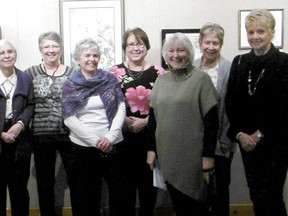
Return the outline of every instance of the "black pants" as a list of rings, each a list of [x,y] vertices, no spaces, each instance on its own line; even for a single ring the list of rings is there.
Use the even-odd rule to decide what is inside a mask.
[[[215,216],[229,216],[230,208],[230,201],[229,188],[231,180],[231,166],[233,155],[232,151],[229,158],[224,157],[226,156],[221,156],[215,155],[215,166],[216,186],[217,192],[215,196],[214,195],[211,201],[211,207],[212,215]]]
[[[122,182],[123,183],[121,187],[126,189],[122,191],[123,203],[123,209],[126,209],[126,214],[122,215],[129,216],[136,216],[136,204],[137,196],[138,194],[139,207],[138,216],[152,216],[154,211],[155,206],[157,197],[157,188],[153,186],[153,172],[148,165],[146,161],[147,155],[146,142],[145,134],[140,134],[130,133],[128,134],[124,134],[124,141],[116,145],[117,164],[119,164]]]
[[[287,151],[283,147],[287,146],[287,141],[275,143],[267,141],[264,137],[257,145],[255,149],[251,152],[247,152],[240,146],[246,176],[250,193],[251,200],[253,201],[255,216],[287,216],[285,205],[283,198],[283,189],[285,182],[287,170],[288,162],[288,158]]]
[[[6,208],[7,190],[7,186],[9,191],[12,214],[12,216],[29,216],[29,193],[27,187],[28,182],[30,173],[30,163],[31,157],[22,158],[16,161],[15,158],[15,143],[11,144],[1,143],[2,149],[0,156],[0,216],[6,216]]]
[[[173,185],[166,183],[167,184],[167,188],[169,192],[173,205],[175,212],[177,216],[209,216],[209,214],[206,203],[200,202],[190,197],[173,187]]]
[[[70,189],[70,193],[73,216],[100,216],[102,188],[102,182],[103,178],[107,181],[109,194],[109,208],[111,216],[128,216],[126,210],[123,206],[125,205],[125,200],[122,195],[126,193],[126,188],[124,187],[122,175],[119,171],[118,163],[116,161],[116,153],[107,154],[103,153],[99,150],[93,147],[83,147],[73,143],[71,143],[65,147],[62,158],[66,171],[67,171],[68,183]]]
[[[65,135],[49,135],[45,136],[34,136],[34,157],[36,172],[37,189],[38,193],[41,216],[56,216],[55,207],[55,195],[54,191],[55,183],[55,179],[56,157],[58,152],[62,155],[62,150],[68,142],[68,137]],[[66,187],[66,179],[63,179],[63,187]]]

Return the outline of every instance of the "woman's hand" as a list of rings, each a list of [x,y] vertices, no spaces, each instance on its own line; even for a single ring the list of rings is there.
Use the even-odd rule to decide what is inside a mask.
[[[202,166],[204,178],[205,181],[208,185],[210,182],[210,175],[211,177],[210,172],[214,171],[212,172],[214,172],[215,166],[215,162],[214,158],[208,157],[203,157],[202,162]]]
[[[9,134],[15,139],[18,137],[21,132],[23,128],[23,125],[17,122],[18,123],[16,123],[12,126],[11,127],[7,132]]]
[[[96,146],[97,148],[102,151],[106,153],[109,153],[113,148],[113,147],[110,142],[106,137],[102,137],[97,141]]]
[[[156,153],[153,151],[148,151],[147,153],[147,157],[146,161],[149,166],[151,170],[153,170],[156,158]]]
[[[239,136],[238,139],[240,142],[243,149],[248,152],[253,151],[257,144],[257,143],[253,138],[253,137],[247,134],[242,132]]]
[[[128,128],[130,132],[138,133],[147,125],[148,121],[148,116],[145,118],[141,118],[130,116],[128,121],[126,121],[127,123]]]

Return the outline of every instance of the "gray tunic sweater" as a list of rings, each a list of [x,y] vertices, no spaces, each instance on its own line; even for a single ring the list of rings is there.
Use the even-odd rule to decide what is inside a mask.
[[[177,189],[189,196],[197,200],[201,201],[205,200],[207,192],[207,186],[204,181],[202,169],[202,159],[203,145],[204,125],[203,118],[209,111],[213,107],[217,104],[218,95],[208,74],[204,73],[195,67],[187,76],[177,77],[170,72],[158,77],[152,91],[150,99],[151,106],[154,110],[157,125],[156,134],[157,152],[160,165],[165,179]]]

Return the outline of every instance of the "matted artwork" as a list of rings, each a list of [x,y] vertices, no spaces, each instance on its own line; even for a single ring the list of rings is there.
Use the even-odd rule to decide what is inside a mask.
[[[123,58],[122,45],[123,17],[123,0],[90,0],[86,1],[76,0],[60,0],[60,15],[61,33],[63,37],[64,43],[63,63],[69,66],[76,66],[76,62],[73,58],[73,55],[76,43],[80,40],[89,37],[96,40],[100,46],[101,54],[101,59],[99,64],[99,68],[108,69],[114,65],[122,62]]]
[[[276,24],[275,29],[275,33],[274,37],[272,41],[275,47],[280,49],[283,48],[283,16],[284,10],[282,9],[268,9],[273,15],[275,18]],[[239,35],[239,48],[240,50],[251,49],[251,48],[247,40],[247,35],[245,25],[245,19],[251,10],[239,10],[238,19],[238,23],[239,31],[238,29]]]

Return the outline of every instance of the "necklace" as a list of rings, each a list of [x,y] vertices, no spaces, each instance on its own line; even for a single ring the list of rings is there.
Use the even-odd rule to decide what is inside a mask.
[[[47,75],[44,81],[44,84],[47,86],[51,84],[53,83],[53,79],[52,79],[59,67],[59,63],[53,72],[52,75],[49,75],[47,72],[45,65],[43,63],[43,67],[44,71],[46,74]],[[51,82],[52,80],[52,83]]]
[[[59,63],[53,72],[51,76],[52,78],[54,76],[59,67]],[[45,73],[48,75],[49,75],[47,72],[45,65],[43,63],[43,68]]]
[[[130,76],[135,80],[139,79],[142,75],[144,71],[145,63],[143,66],[140,71],[131,71],[128,63],[128,70],[127,71],[129,75]]]
[[[12,92],[14,84],[7,79],[2,85],[3,88],[2,88],[4,91],[5,97],[6,99],[10,99],[10,93]],[[8,84],[10,84],[10,88],[8,91],[6,88]],[[5,88],[5,82],[7,84]]]
[[[249,71],[248,82],[248,93],[249,95],[253,95],[255,92],[257,88],[257,85],[260,79],[262,78],[265,71],[265,69],[263,69],[256,81],[252,92],[251,87],[251,80],[252,82],[251,75],[251,70]]]

